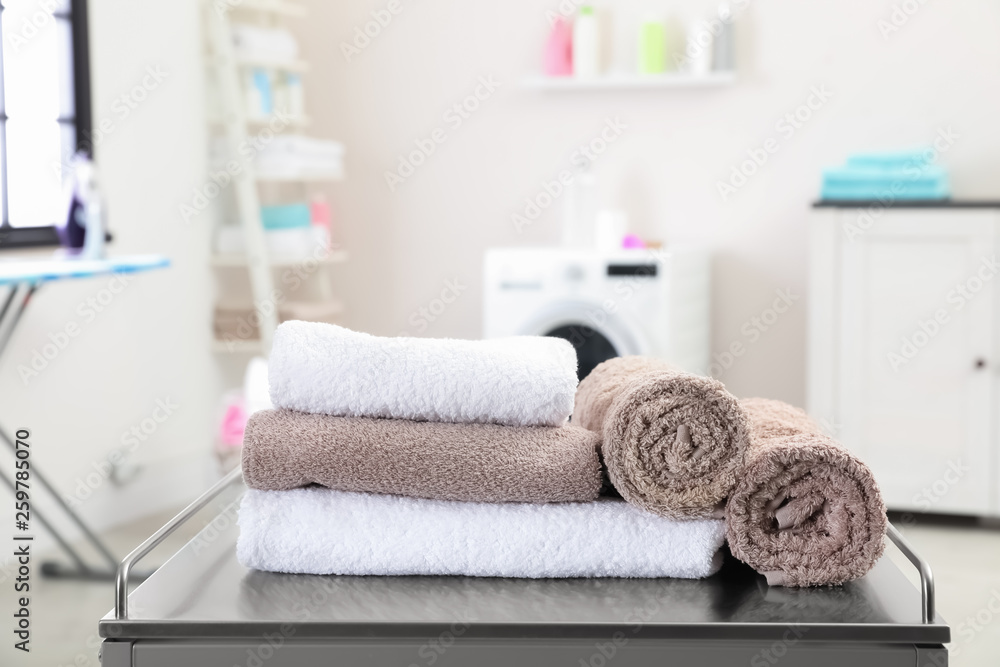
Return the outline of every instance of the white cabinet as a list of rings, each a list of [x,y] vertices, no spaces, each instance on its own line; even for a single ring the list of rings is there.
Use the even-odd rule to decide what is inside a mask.
[[[809,411],[872,467],[890,509],[988,516],[1000,515],[1000,450],[996,421],[1000,359],[1000,330],[997,326],[1000,268],[997,264],[1000,212],[996,208],[944,205],[937,207],[895,207],[868,218],[857,208],[816,208],[810,236],[810,280],[808,386]]]

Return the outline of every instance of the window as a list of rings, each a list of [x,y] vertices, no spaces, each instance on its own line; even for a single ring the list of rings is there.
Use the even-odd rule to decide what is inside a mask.
[[[88,150],[87,138],[91,130],[86,0],[3,0],[0,10],[0,181],[0,249],[58,244],[54,226],[63,216],[63,181],[68,177],[71,158],[77,149]]]

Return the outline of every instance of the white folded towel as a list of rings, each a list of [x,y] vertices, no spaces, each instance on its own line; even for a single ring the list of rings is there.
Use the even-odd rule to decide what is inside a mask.
[[[239,515],[238,561],[248,568],[289,573],[355,575],[454,575],[529,578],[565,577],[700,578],[713,574],[721,563],[725,522],[714,520],[677,521],[658,517],[617,499],[605,498],[589,503],[503,504],[453,502],[384,495],[353,493],[315,487],[284,491],[247,491]]]
[[[270,396],[275,407],[340,416],[359,416],[453,422],[495,423],[520,426],[561,425],[572,412],[577,382],[576,351],[568,341],[557,338],[528,336],[479,341],[412,338],[381,338],[329,324],[292,321],[281,324],[276,330],[269,365]]]

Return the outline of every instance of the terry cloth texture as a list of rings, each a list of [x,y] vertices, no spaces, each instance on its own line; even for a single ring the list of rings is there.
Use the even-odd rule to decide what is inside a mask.
[[[356,416],[471,423],[495,423],[518,426],[559,425],[565,422],[572,410],[577,381],[577,361],[574,347],[564,339],[530,336],[478,341],[410,338],[381,338],[324,323],[293,321],[282,323],[276,330],[269,365],[270,396],[275,407],[340,416]]]
[[[239,514],[238,562],[249,568],[288,573],[352,575],[449,575],[538,578],[553,577],[659,577],[702,578],[713,573],[719,568],[725,529],[723,521],[675,521],[657,517],[616,499],[601,499],[586,503],[470,503],[344,492],[317,487],[284,491],[247,490]]]
[[[535,502],[584,501],[596,499],[602,486],[602,472],[597,452],[601,436],[578,427],[511,427],[488,424],[459,424],[386,419],[335,417],[284,410],[267,410],[254,413],[246,425],[242,458],[244,479],[251,488],[266,490],[287,490],[315,483],[337,490],[393,494],[436,499],[489,502]]]
[[[751,420],[751,444],[746,466],[740,472],[739,481],[727,505],[727,534],[732,554],[766,576],[769,585],[798,586],[838,584],[861,577],[871,569],[882,554],[887,520],[885,506],[871,471],[860,460],[828,436],[803,411],[778,401],[756,398],[741,401]]]
[[[662,360],[633,356],[612,359],[600,364],[581,382],[577,392],[573,423],[601,433],[603,437],[601,454],[611,482],[626,501],[661,516],[680,519],[720,517],[724,500],[735,486],[737,472],[745,462],[750,427],[739,401],[716,380],[678,371]]]

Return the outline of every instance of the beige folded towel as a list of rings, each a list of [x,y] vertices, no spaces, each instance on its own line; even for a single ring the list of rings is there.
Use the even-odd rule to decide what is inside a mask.
[[[284,490],[315,484],[343,491],[382,493],[445,500],[496,502],[531,502],[588,501],[596,499],[603,482],[597,450],[601,437],[579,427],[514,427],[485,424],[464,424],[387,419],[335,417],[284,410],[267,410],[252,414],[244,432],[243,467],[244,478],[249,487],[262,490]]]
[[[838,584],[861,577],[871,569],[882,554],[887,521],[884,503],[871,471],[860,460],[827,435],[803,411],[778,401],[755,398],[741,401],[751,421],[751,444],[745,468],[727,505],[727,535],[732,554],[766,576],[769,585],[800,586]]]
[[[718,382],[712,379],[678,371],[664,361],[643,357],[619,357],[600,364],[579,384],[572,423],[603,434],[602,457],[612,484],[627,501],[661,516],[679,519],[718,517],[722,515],[722,504],[735,485],[737,472],[744,462],[748,437],[748,423],[739,402]]]

